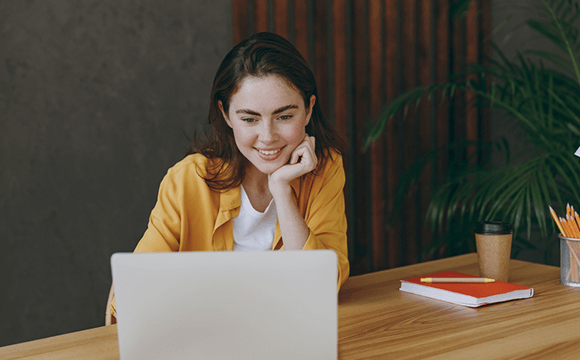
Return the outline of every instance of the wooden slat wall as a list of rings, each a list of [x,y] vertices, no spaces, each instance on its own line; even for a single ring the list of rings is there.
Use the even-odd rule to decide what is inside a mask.
[[[258,31],[273,31],[289,39],[310,63],[317,77],[320,103],[326,115],[348,139],[350,148],[345,157],[347,213],[349,224],[349,245],[352,274],[359,274],[418,262],[431,240],[431,233],[424,223],[424,216],[429,199],[431,181],[445,171],[449,158],[430,164],[421,180],[405,197],[405,204],[389,222],[388,217],[401,176],[418,157],[433,149],[455,141],[489,139],[487,114],[468,105],[474,99],[469,93],[453,101],[431,99],[389,122],[385,133],[365,154],[362,150],[367,120],[379,113],[382,106],[403,92],[416,86],[445,81],[451,72],[464,69],[467,62],[482,62],[484,55],[491,53],[488,40],[491,29],[489,0],[472,0],[467,17],[455,20],[450,17],[450,0],[232,0],[235,43]],[[431,254],[429,258],[440,257],[442,253]]]

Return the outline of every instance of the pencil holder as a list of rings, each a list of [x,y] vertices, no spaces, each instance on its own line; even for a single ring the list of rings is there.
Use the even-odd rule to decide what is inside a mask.
[[[560,280],[562,284],[570,286],[580,287],[580,278],[579,274],[580,262],[580,239],[564,237],[562,234],[559,234],[560,242],[560,266],[561,278]]]

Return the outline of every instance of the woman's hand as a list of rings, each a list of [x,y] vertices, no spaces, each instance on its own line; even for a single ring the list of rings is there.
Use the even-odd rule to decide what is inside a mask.
[[[308,238],[310,231],[293,198],[290,182],[295,179],[315,169],[318,163],[318,160],[315,153],[315,138],[311,137],[306,134],[303,141],[296,148],[292,153],[287,164],[281,167],[268,176],[268,182],[269,189],[275,201],[284,248],[288,250],[295,249],[302,249]]]
[[[272,195],[276,198],[276,194],[285,189],[290,190],[289,185],[291,181],[305,174],[314,170],[318,164],[318,160],[315,151],[315,138],[306,134],[302,143],[298,145],[291,155],[288,163],[269,175],[269,189]]]

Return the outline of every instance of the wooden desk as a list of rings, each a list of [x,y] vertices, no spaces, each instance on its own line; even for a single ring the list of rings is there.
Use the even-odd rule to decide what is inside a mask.
[[[534,287],[534,298],[475,308],[464,307],[398,291],[400,279],[445,270],[454,270],[474,275],[478,274],[476,253],[349,278],[339,293],[338,340],[339,359],[466,359],[580,359],[580,288],[573,288],[559,284],[559,268],[514,260],[510,264],[510,282]],[[116,332],[116,326],[107,326],[0,348],[0,359],[119,359]]]
[[[355,277],[342,288],[339,297],[339,357],[346,359],[564,359],[580,359],[580,289],[559,284],[559,268],[514,260],[510,261],[509,282],[534,287],[533,298],[489,305],[479,308],[468,308],[398,291],[400,279],[445,270],[453,270],[478,276],[477,254],[469,254]]]

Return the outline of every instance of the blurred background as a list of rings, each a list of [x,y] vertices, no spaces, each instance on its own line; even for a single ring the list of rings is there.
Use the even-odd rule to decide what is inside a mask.
[[[318,79],[320,101],[326,114],[349,141],[350,149],[345,156],[347,212],[349,224],[349,253],[353,275],[405,265],[448,255],[445,251],[428,251],[433,236],[423,222],[431,188],[429,179],[442,174],[454,157],[450,156],[433,164],[425,178],[408,194],[390,222],[389,217],[401,176],[421,155],[443,145],[463,140],[484,141],[504,135],[518,147],[518,131],[503,125],[501,116],[469,106],[469,95],[451,102],[430,100],[388,123],[385,134],[365,152],[363,148],[368,121],[399,94],[416,86],[442,81],[469,63],[484,63],[491,54],[491,39],[499,43],[511,57],[515,47],[530,42],[530,32],[508,26],[493,32],[504,19],[518,25],[517,7],[491,7],[488,0],[470,1],[466,7],[455,8],[452,0],[140,0],[1,0],[0,5],[0,315],[0,346],[104,325],[105,305],[111,281],[109,257],[115,252],[132,251],[147,226],[149,214],[155,203],[159,184],[167,169],[184,156],[192,133],[205,125],[211,83],[219,63],[234,44],[258,31],[275,31],[293,42],[310,63]]]

